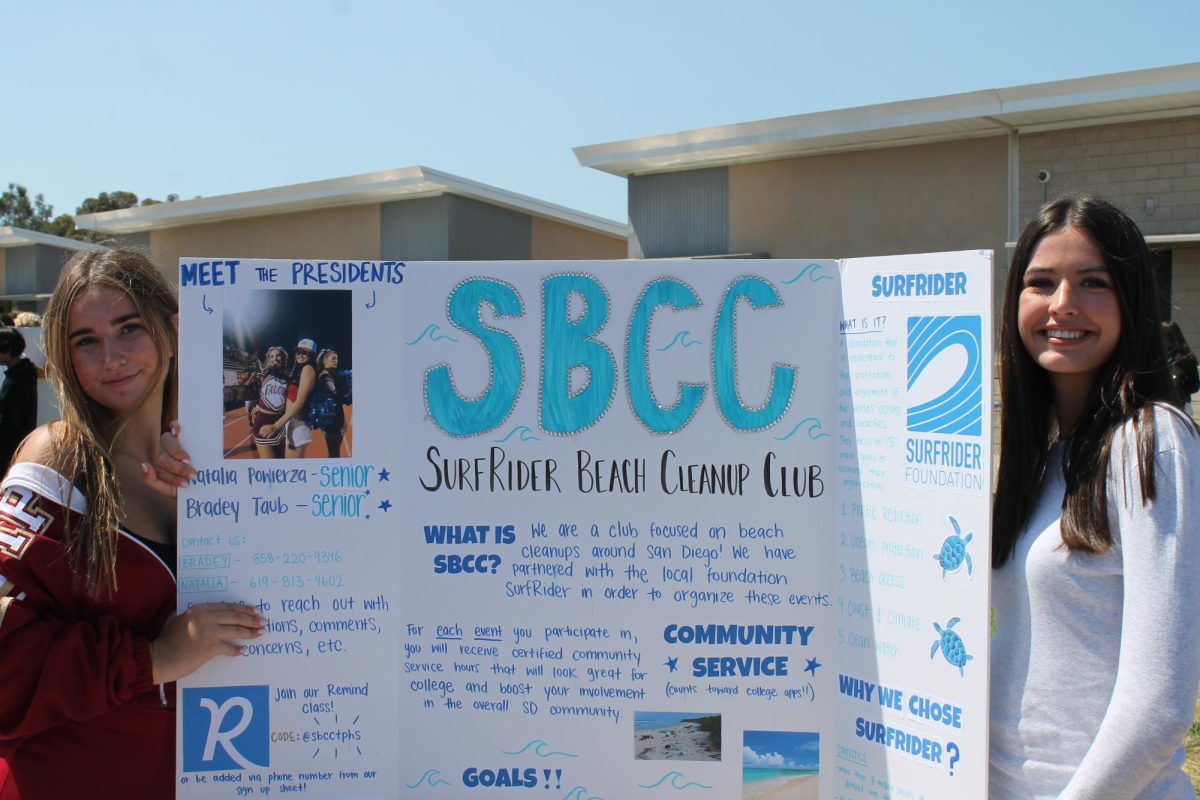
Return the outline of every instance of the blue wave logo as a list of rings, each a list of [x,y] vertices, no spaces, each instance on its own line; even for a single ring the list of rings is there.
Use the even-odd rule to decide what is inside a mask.
[[[452,784],[444,779],[440,778],[440,770],[434,769],[428,769],[415,784],[406,784],[407,788],[413,789],[425,784],[432,787],[442,785],[448,786]]]
[[[417,344],[427,337],[432,341],[437,341],[448,340],[456,344],[459,340],[447,334],[440,333],[440,326],[436,323],[431,323],[424,328],[420,335],[413,340],[406,343],[409,347]]]
[[[590,794],[589,790],[583,786],[576,786],[566,795],[561,800],[603,800],[603,798]]]
[[[783,435],[774,437],[778,441],[786,441],[807,425],[806,432],[809,439],[813,440],[817,440],[825,438],[830,438],[830,434],[823,432],[823,427],[820,421],[813,417],[807,417],[799,422],[787,433]]]
[[[925,372],[938,356],[956,347],[961,347],[965,353],[964,369],[951,386],[938,396],[907,408],[907,429],[912,432],[979,436],[982,432],[982,364],[980,316],[953,316],[949,317],[909,317],[908,322],[907,385],[909,392],[920,382],[941,380],[935,371]]]
[[[576,758],[579,754],[550,750],[548,743],[540,739],[531,740],[520,749],[516,751],[500,751],[505,755],[513,756],[520,755],[532,749],[533,753],[542,758],[557,757],[563,757]]]
[[[700,341],[690,339],[692,333],[688,330],[682,330],[666,345],[658,349],[658,352],[664,352],[669,350],[677,344],[685,348],[702,344]]]
[[[518,435],[521,442],[538,441],[542,440],[534,434],[529,426],[523,425],[518,425],[511,429],[503,438],[494,440],[496,443],[505,443],[515,435]]]
[[[815,282],[826,280],[834,280],[833,276],[823,274],[823,265],[818,263],[810,263],[793,278],[783,281],[784,285],[791,285],[798,282],[807,275],[810,281]]]
[[[693,781],[687,781],[683,773],[676,771],[672,771],[663,775],[658,781],[653,784],[639,784],[639,788],[646,789],[652,789],[660,787],[665,783],[671,788],[681,791],[691,788],[711,789],[713,786],[703,784]]]

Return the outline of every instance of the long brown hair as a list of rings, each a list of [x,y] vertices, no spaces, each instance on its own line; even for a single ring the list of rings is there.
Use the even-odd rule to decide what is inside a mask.
[[[1025,226],[1013,254],[1005,292],[1000,348],[1001,417],[999,470],[993,508],[992,566],[1001,567],[1012,554],[1021,531],[1028,520],[1045,472],[1052,429],[1053,394],[1048,373],[1031,358],[1021,340],[1017,324],[1018,304],[1024,284],[1024,273],[1043,238],[1070,226],[1088,234],[1103,254],[1121,316],[1121,333],[1116,349],[1100,370],[1092,392],[1073,429],[1057,432],[1066,443],[1062,467],[1067,489],[1062,504],[1061,527],[1063,543],[1070,549],[1094,553],[1107,551],[1113,540],[1107,513],[1107,473],[1114,432],[1132,422],[1141,494],[1145,503],[1155,499],[1154,455],[1156,439],[1152,408],[1155,401],[1169,402],[1175,397],[1160,335],[1160,312],[1154,260],[1137,225],[1124,213],[1105,201],[1089,196],[1074,196],[1051,201]]]
[[[111,448],[124,429],[127,420],[92,400],[82,388],[72,366],[68,336],[68,316],[74,301],[90,287],[108,287],[127,294],[146,326],[159,354],[159,366],[153,386],[165,380],[160,431],[177,416],[177,381],[174,367],[177,339],[173,318],[178,309],[176,294],[159,269],[142,254],[127,250],[80,251],[65,264],[43,318],[44,345],[47,357],[47,373],[57,397],[63,422],[51,427],[53,467],[84,495],[88,507],[74,526],[68,520],[65,540],[71,569],[93,595],[116,590],[117,529],[121,519],[122,499]],[[141,402],[148,403],[152,390]]]

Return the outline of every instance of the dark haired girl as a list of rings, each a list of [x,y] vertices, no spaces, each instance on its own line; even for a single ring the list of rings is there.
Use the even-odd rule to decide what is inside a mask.
[[[1103,798],[1110,800],[1194,798],[1191,782],[1182,770],[1184,735],[1191,723],[1200,671],[1200,440],[1191,421],[1168,403],[1176,399],[1160,333],[1153,259],[1137,226],[1121,210],[1093,197],[1051,201],[1025,228],[1014,251],[1005,297],[1001,338],[1001,456],[993,514],[993,610],[990,798]]]
[[[341,447],[347,426],[343,404],[348,404],[350,400],[349,373],[338,370],[339,358],[337,351],[330,348],[321,350],[317,357],[318,373],[314,389],[309,402],[309,421],[312,427],[322,430],[327,446],[327,453],[330,458],[341,458]]]

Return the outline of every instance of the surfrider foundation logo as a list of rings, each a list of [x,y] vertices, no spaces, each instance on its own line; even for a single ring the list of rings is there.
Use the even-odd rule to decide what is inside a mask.
[[[917,433],[979,436],[982,432],[983,403],[982,376],[981,316],[916,316],[908,318],[907,387],[909,396],[925,396],[919,390],[923,383],[946,379],[930,368],[938,356],[960,346],[966,355],[962,371],[948,388],[937,396],[907,407],[907,431]]]

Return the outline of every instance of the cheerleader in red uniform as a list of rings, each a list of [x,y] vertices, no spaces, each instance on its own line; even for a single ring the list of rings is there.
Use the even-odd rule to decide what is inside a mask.
[[[200,604],[176,616],[175,557],[175,501],[151,489],[161,435],[176,412],[176,298],[160,271],[140,254],[124,251],[84,251],[67,262],[47,309],[43,325],[49,372],[63,419],[38,429],[21,445],[0,488],[0,785],[0,800],[57,800],[75,797],[148,799],[174,796],[175,779],[175,682],[218,655],[239,655],[239,641],[262,635],[263,622],[254,608],[227,603]]]
[[[254,439],[259,458],[266,459],[280,458],[283,454],[284,433],[281,428],[269,427],[278,422],[285,410],[288,393],[287,355],[284,347],[274,346],[267,350],[262,370],[252,378],[252,396],[256,398],[253,407],[248,412],[249,427]]]

